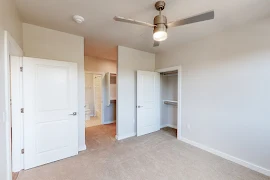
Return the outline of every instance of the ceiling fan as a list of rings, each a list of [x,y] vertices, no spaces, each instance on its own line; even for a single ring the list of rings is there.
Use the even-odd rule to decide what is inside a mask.
[[[158,15],[154,18],[154,22],[153,24],[145,22],[127,18],[116,16],[114,18],[115,21],[117,21],[134,24],[141,25],[149,27],[154,28],[153,33],[154,45],[152,46],[156,47],[159,46],[160,42],[166,40],[167,38],[167,29],[173,27],[181,26],[183,25],[195,23],[208,20],[214,19],[214,12],[213,10],[206,12],[190,17],[183,19],[178,20],[167,23],[167,19],[166,16],[162,15],[162,10],[164,10],[165,6],[166,5],[164,1],[157,1],[155,4],[155,8],[159,11],[159,15]]]

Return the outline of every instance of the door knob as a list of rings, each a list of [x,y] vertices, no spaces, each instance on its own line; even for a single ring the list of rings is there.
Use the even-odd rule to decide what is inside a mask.
[[[77,112],[73,112],[72,114],[68,114],[71,115],[76,116],[77,114]]]
[[[144,106],[137,106],[137,108],[142,108]]]

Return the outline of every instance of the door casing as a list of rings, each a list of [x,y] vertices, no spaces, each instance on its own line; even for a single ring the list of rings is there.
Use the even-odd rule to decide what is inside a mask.
[[[21,170],[20,158],[18,161],[15,157],[13,161],[11,154],[11,133],[13,138],[13,139],[18,137],[21,135],[17,135],[15,130],[11,131],[11,107],[10,103],[11,95],[11,89],[10,84],[11,80],[10,73],[10,56],[17,56],[21,58],[22,58],[23,54],[23,52],[21,48],[20,47],[9,33],[8,31],[4,31],[4,60],[5,68],[4,66],[5,82],[5,92],[6,96],[5,107],[5,111],[3,115],[6,132],[5,139],[6,139],[5,143],[6,143],[5,147],[7,152],[7,162],[6,160],[7,168],[7,180],[11,180],[12,178],[12,171],[16,172]],[[17,154],[16,155],[17,157],[20,156],[20,149],[18,152],[20,145],[16,143],[16,147],[13,146],[12,151]],[[13,170],[12,166],[16,166],[19,168],[17,169]]]
[[[155,72],[159,72],[159,73],[171,71],[178,71],[178,99],[177,114],[177,138],[178,140],[182,140],[182,128],[181,130],[182,124],[182,96],[182,67],[180,66],[176,66],[172,67],[159,69],[156,69]]]

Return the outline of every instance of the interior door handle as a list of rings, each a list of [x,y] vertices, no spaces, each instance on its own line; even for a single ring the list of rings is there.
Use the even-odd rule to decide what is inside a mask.
[[[137,108],[142,108],[144,106],[137,106]]]
[[[74,113],[68,115],[76,116],[77,114],[77,112],[72,112]]]

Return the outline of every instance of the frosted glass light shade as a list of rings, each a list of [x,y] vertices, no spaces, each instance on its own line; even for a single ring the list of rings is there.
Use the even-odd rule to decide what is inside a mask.
[[[156,41],[163,41],[167,39],[167,32],[165,31],[158,31],[153,34],[153,39]]]

